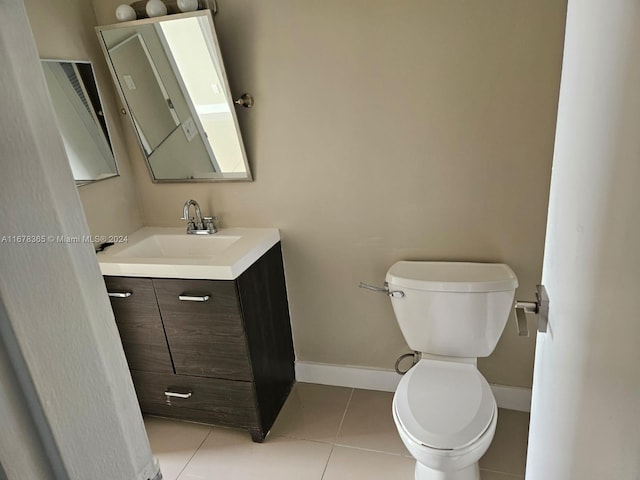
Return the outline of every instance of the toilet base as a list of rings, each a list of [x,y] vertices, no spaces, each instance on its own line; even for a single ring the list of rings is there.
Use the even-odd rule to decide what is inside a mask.
[[[446,471],[448,472],[434,470],[416,461],[415,476],[415,480],[480,480],[479,466],[477,462],[464,469],[460,470]]]

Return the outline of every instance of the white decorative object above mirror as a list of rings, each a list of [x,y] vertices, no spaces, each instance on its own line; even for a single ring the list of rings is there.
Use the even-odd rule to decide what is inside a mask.
[[[59,128],[76,184],[79,186],[118,175],[116,164],[111,145],[110,138],[91,63],[80,61],[41,60],[41,62]]]
[[[129,114],[154,182],[233,181],[248,181],[252,179],[216,35],[211,11],[199,11],[134,21],[96,28],[115,83]]]

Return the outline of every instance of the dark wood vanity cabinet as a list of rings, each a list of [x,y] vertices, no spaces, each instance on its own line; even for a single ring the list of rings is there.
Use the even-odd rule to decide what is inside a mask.
[[[269,431],[294,382],[294,356],[280,242],[266,253],[235,280],[204,280],[105,276],[105,281],[142,411],[146,413],[206,423],[247,429],[254,441],[261,442]]]

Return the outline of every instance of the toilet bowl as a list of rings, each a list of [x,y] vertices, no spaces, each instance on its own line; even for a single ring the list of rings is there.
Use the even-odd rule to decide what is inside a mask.
[[[480,480],[478,461],[491,445],[497,422],[497,405],[489,384],[476,367],[476,358],[489,356],[496,346],[513,305],[514,294],[518,284],[516,276],[507,265],[484,263],[399,261],[387,271],[386,281],[394,312],[403,335],[411,349],[421,354],[421,360],[406,373],[400,382],[393,399],[392,415],[402,441],[416,461],[415,480]]]
[[[423,359],[403,377],[394,396],[392,414],[401,439],[416,461],[415,480],[479,480],[478,462],[490,445],[494,435],[497,422],[497,406],[489,385],[473,364]]]

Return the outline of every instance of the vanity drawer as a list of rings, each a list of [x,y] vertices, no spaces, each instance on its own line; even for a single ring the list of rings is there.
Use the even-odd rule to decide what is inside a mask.
[[[253,379],[244,337],[222,337],[203,332],[199,335],[192,335],[178,328],[167,328],[167,337],[171,346],[171,350],[176,374],[249,381]]]
[[[105,276],[104,279],[125,353],[130,369],[164,373],[173,373],[172,363],[157,303],[152,280],[147,278],[113,277]]]
[[[221,378],[233,380],[252,380],[251,369],[235,282],[227,281],[167,279],[154,279],[153,281],[176,374]]]
[[[169,416],[173,418],[182,418],[195,421],[246,428],[255,427],[258,422],[254,395],[253,384],[248,382],[151,373],[147,372],[131,371],[132,376],[141,409],[145,413]],[[189,398],[170,397],[170,405],[164,392],[182,393]]]

